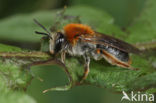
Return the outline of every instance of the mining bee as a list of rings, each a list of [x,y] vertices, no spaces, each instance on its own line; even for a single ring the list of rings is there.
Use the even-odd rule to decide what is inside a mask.
[[[89,67],[91,58],[95,60],[99,60],[104,58],[107,61],[111,64],[114,65],[124,68],[128,68],[129,69],[134,70],[136,69],[131,66],[131,60],[129,56],[129,53],[133,53],[137,54],[140,53],[140,50],[133,46],[123,41],[118,39],[111,36],[106,35],[95,31],[89,26],[83,24],[77,23],[71,23],[64,26],[63,29],[58,32],[50,32],[42,25],[36,20],[35,19],[35,23],[39,25],[41,27],[47,32],[45,33],[36,31],[37,34],[42,34],[48,36],[49,40],[49,49],[51,54],[55,55],[60,54],[62,63],[65,65],[66,54],[73,56],[78,56],[83,57],[85,61],[84,66],[84,72],[82,77],[81,82],[87,78],[89,71]]]

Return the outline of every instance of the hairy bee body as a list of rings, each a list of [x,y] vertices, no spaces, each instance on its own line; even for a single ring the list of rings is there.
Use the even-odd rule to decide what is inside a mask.
[[[86,54],[93,58],[93,59],[98,60],[99,60],[103,57],[104,57],[105,54],[102,52],[104,51],[110,54],[120,60],[124,62],[128,62],[129,58],[129,54],[118,49],[111,47],[105,46],[98,44],[94,45],[96,44],[87,43],[79,42],[74,46],[72,46],[74,47],[70,46],[70,44],[67,45],[69,45],[68,47],[70,48],[67,48],[67,53],[68,53],[73,56],[82,56]]]
[[[53,32],[51,33],[40,24],[36,21],[35,22],[43,28],[48,34],[40,32],[35,32],[38,34],[43,34],[48,36],[50,41],[49,45],[50,51],[50,53],[55,55],[56,54],[60,53],[62,62],[65,64],[65,54],[67,53],[72,56],[81,56],[84,58],[85,62],[84,69],[85,71],[83,75],[82,80],[84,80],[87,76],[89,72],[90,58],[92,58],[96,60],[99,60],[103,58],[111,64],[113,65],[117,65],[117,66],[133,70],[136,68],[131,67],[131,61],[129,55],[129,53],[133,53],[137,54],[140,53],[140,50],[139,50],[133,46],[125,42],[114,37],[99,33],[91,29],[91,27],[81,24],[66,24],[61,32]]]
[[[61,48],[61,52],[65,52],[72,56],[87,56],[96,60],[99,60],[103,58],[107,60],[110,63],[114,65],[115,65],[126,68],[130,67],[130,63],[129,62],[130,60],[129,55],[128,53],[112,47],[106,46],[101,44],[97,44],[85,42],[84,43],[81,39],[77,40],[76,44],[74,45],[71,44],[64,35],[65,34],[60,33],[56,35],[59,36],[54,38],[58,38],[55,41],[55,47],[54,52],[57,53]]]

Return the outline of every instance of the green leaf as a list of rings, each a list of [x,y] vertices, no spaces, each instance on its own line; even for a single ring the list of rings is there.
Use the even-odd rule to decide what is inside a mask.
[[[24,91],[27,87],[32,78],[31,74],[30,73],[23,70],[22,71],[21,65],[25,63],[26,63],[26,61],[21,59],[13,58],[6,58],[0,57],[0,91],[1,93],[0,98],[0,102],[3,103],[22,103],[24,101],[26,103],[36,103],[34,99],[27,95]],[[2,44],[0,44],[0,53],[5,52],[21,52],[23,51],[19,48]]]
[[[148,61],[138,56],[134,56],[133,54],[132,59],[134,60],[132,66],[140,69],[137,71],[130,70],[114,66],[111,65],[107,63],[103,60],[97,61],[92,60],[90,67],[90,72],[88,77],[85,82],[85,83],[93,85],[111,89],[114,88],[115,91],[121,91],[123,90],[128,91],[133,90],[133,91],[138,89],[142,90],[142,88],[148,88],[148,86],[151,86],[155,84],[156,80],[155,78],[151,78],[152,75],[153,77],[156,73],[156,72],[153,72],[153,70]],[[79,81],[83,73],[83,64],[84,63],[80,64],[77,59],[73,58],[66,60],[66,65],[67,65],[71,73],[74,80],[75,81]],[[149,82],[142,82],[147,79],[149,80]],[[134,84],[135,81],[135,86],[131,84]]]
[[[15,15],[11,17],[4,19],[0,21],[0,29],[1,27],[0,34],[1,40],[4,40],[14,42],[12,41],[17,42],[22,42],[35,43],[40,41],[41,36],[35,34],[34,31],[37,30],[41,31],[42,29],[34,23],[33,19],[35,18],[35,19],[39,20],[42,24],[46,25],[46,27],[51,25],[53,22],[54,18],[53,13],[44,11],[45,12],[38,12],[31,14],[24,15],[24,14]]]
[[[154,0],[148,0],[150,1],[146,1],[146,4],[144,9],[140,16],[138,18],[137,17],[135,21],[128,29],[129,34],[127,40],[133,43],[140,42],[145,42],[156,41],[156,18],[155,20],[156,16],[155,12],[156,8],[156,1]]]
[[[23,14],[15,15],[8,18],[4,19],[0,21],[0,29],[1,27],[0,34],[1,40],[4,40],[14,42],[18,42],[33,43],[40,42],[40,38],[43,36],[37,35],[33,32],[36,31],[43,31],[39,26],[35,24],[33,20],[34,18],[36,19],[47,28],[49,29],[56,20],[58,18],[59,18],[56,14],[58,10],[56,12],[56,10],[54,11],[42,11],[30,14],[25,15]],[[114,25],[114,19],[107,13],[98,9],[93,8],[85,6],[74,6],[76,7],[67,8],[66,14],[74,16],[80,16],[82,23],[90,25],[94,29],[100,32],[102,32],[110,34],[116,34],[120,35],[124,33],[120,30],[120,28]],[[63,22],[65,21],[61,21],[59,22]]]
[[[13,51],[20,52],[22,51],[20,48],[7,45],[1,44],[0,45],[0,52],[9,52]]]
[[[110,15],[112,15],[115,20],[115,23],[119,25],[120,26],[125,28],[126,27],[130,25],[128,24],[131,24],[133,20],[140,12],[141,11],[146,0],[120,0],[116,1],[112,0],[96,0],[98,1],[92,0],[72,0],[72,5],[88,5],[92,7],[99,8],[99,9],[105,11],[103,12],[107,11]]]

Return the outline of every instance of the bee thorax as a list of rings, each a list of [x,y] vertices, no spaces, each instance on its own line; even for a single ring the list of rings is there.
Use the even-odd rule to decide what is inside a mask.
[[[95,48],[95,45],[87,43],[78,42],[76,45],[70,47],[72,48],[68,49],[68,53],[71,55],[77,56],[81,56],[85,54],[90,55],[91,55],[91,52],[93,52]]]

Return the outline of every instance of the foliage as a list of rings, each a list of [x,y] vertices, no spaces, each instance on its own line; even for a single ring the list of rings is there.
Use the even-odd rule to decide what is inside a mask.
[[[6,59],[8,58],[0,58],[0,90],[1,93],[0,100],[1,103],[22,103],[24,101],[26,103],[36,103],[34,99],[26,94],[24,92],[29,84],[30,80],[31,82],[32,77],[29,72],[23,71],[20,67],[21,64],[23,64],[23,60],[19,60],[14,58]],[[0,44],[0,52],[21,52],[23,51],[19,48],[6,45]]]
[[[73,0],[71,1],[72,5],[88,5],[99,9],[105,11],[103,12],[107,11],[110,15],[112,15],[113,18],[115,18],[115,23],[122,27],[124,27],[124,28],[129,26],[129,24],[131,24],[133,20],[137,17],[144,6],[146,0],[120,0],[116,1],[112,0],[96,0],[98,1],[90,0]]]
[[[150,59],[154,57],[142,57],[135,55],[131,55],[133,62],[132,66],[140,69],[137,71],[133,71],[110,65],[104,60],[97,61],[91,60],[90,71],[88,78],[85,80],[83,84],[88,84],[102,87],[112,89],[112,87],[115,91],[119,91],[126,90],[124,91],[138,90],[142,90],[153,93],[155,92],[156,73],[152,64],[156,59]],[[114,24],[114,20],[110,15],[103,11],[89,7],[77,6],[68,8],[66,14],[76,16],[80,16],[82,23],[87,24],[91,26],[96,30],[100,32],[115,36],[126,41],[130,43],[135,43],[147,41],[149,42],[155,39],[155,20],[153,14],[155,6],[149,7],[150,1],[147,7],[142,14],[131,27],[128,28],[129,34],[121,30],[118,26]],[[31,73],[23,70],[22,65],[32,62],[36,60],[45,60],[41,58],[36,59],[35,57],[30,58],[22,57],[24,58],[14,57],[8,57],[5,55],[1,55],[0,62],[0,72],[1,76],[0,77],[0,91],[3,95],[0,96],[0,102],[6,101],[7,103],[12,102],[12,98],[17,98],[15,102],[20,103],[24,101],[26,102],[35,103],[35,101],[24,92],[31,81],[32,77]],[[0,36],[4,39],[19,42],[39,42],[41,37],[39,36],[33,35],[33,31],[36,30],[40,31],[41,29],[34,24],[31,19],[36,18],[43,24],[50,27],[54,22],[55,18],[54,15],[56,11],[43,12],[39,12],[28,15],[18,15],[5,19],[1,20],[0,29],[1,27]],[[66,59],[66,64],[72,77],[73,81],[72,85],[76,87],[76,84],[80,79],[83,73],[83,62],[79,63],[83,59],[75,57],[71,57]],[[13,52],[14,53],[24,52],[23,53],[29,52],[19,48],[0,44],[0,54],[9,53]],[[155,5],[155,2],[151,4]],[[9,98],[5,100],[4,98]],[[150,26],[147,24],[150,23]]]
[[[151,0],[147,2],[145,6],[146,6],[146,9],[144,9],[144,13],[143,11],[140,16],[137,18],[136,19],[134,23],[128,28],[128,32],[132,35],[129,35],[128,40],[129,41],[134,42],[132,43],[140,42],[144,42],[155,41],[156,37],[156,22],[155,17],[156,19],[156,14],[154,12],[156,9],[156,2],[152,0]],[[138,37],[136,41],[134,38]]]

